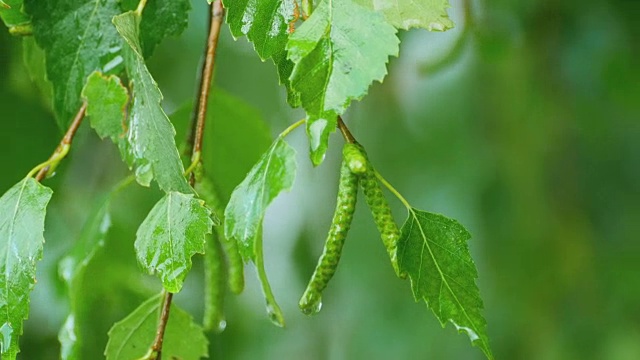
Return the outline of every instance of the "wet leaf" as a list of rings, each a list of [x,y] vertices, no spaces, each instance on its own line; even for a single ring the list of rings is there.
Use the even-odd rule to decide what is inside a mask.
[[[151,346],[155,337],[162,304],[162,295],[156,295],[143,303],[128,316],[113,326],[109,332],[109,340],[105,350],[106,360],[112,360],[139,359],[145,355]],[[174,304],[172,304],[169,318],[165,332],[162,352],[163,358],[169,359],[192,360],[198,360],[208,357],[208,342],[201,327],[193,322],[192,317]]]
[[[242,257],[246,260],[251,260],[255,265],[265,298],[267,313],[272,322],[279,326],[284,326],[284,318],[272,292],[265,272],[262,241],[262,222],[267,207],[280,192],[290,190],[294,182],[296,169],[295,150],[284,141],[282,137],[278,137],[272,145],[246,176],[242,183],[235,189],[225,210],[225,237],[238,243]]]
[[[410,208],[409,216],[401,230],[401,237],[398,243],[398,262],[401,273],[405,273],[409,276],[413,293],[416,300],[424,300],[443,326],[450,321],[460,333],[466,333],[474,345],[479,347],[489,359],[493,359],[486,330],[486,321],[482,314],[483,305],[476,282],[477,271],[467,245],[470,234],[459,222],[441,215]]]
[[[117,143],[119,138],[124,138],[127,129],[125,123],[126,107],[128,99],[128,93],[126,88],[122,84],[119,78],[115,75],[107,76],[99,72],[94,72],[88,77],[87,82],[82,91],[82,96],[87,102],[87,116],[89,116],[91,125],[96,131],[99,137],[103,139],[107,136]]]
[[[262,222],[267,207],[280,192],[290,190],[294,182],[296,169],[295,156],[295,150],[279,137],[249,172],[243,181],[235,189],[225,210],[225,237],[236,240],[240,245],[241,253],[245,259],[254,259],[254,241]]]
[[[287,58],[285,49],[289,33],[289,25],[295,18],[295,0],[224,0],[224,6],[227,11],[227,21],[234,37],[246,36],[253,44],[255,50],[262,60],[272,59],[277,67],[281,84],[285,85],[288,91],[288,99],[291,106],[296,107],[300,105],[298,95],[292,90],[289,78],[294,64]]]
[[[187,28],[189,17],[189,12],[191,8],[189,0],[149,0],[145,6],[140,25],[140,30],[141,36],[140,41],[144,57],[147,58],[151,56],[157,45],[161,43],[165,38],[179,35]],[[140,0],[123,0],[120,7],[125,11],[135,10]]]
[[[386,66],[389,56],[397,56],[399,41],[395,34],[396,30],[386,21],[382,15],[348,0],[335,1],[325,0],[320,2],[312,14],[291,36],[287,45],[288,56],[295,64],[290,78],[293,90],[300,94],[301,103],[307,114],[307,132],[310,144],[312,161],[316,166],[323,161],[327,148],[329,135],[335,130],[337,123],[337,116],[342,114],[353,100],[361,99],[365,95],[372,81],[382,81],[387,72]]]
[[[42,257],[44,224],[47,205],[52,195],[52,191],[48,188],[43,186],[32,178],[28,177],[18,183],[8,190],[0,199],[0,271],[2,275],[0,279],[0,358],[10,360],[15,359],[19,349],[19,338],[23,330],[23,321],[28,318],[29,308],[29,295],[35,284],[36,264]]]
[[[152,274],[157,273],[167,291],[175,293],[180,291],[186,276],[191,268],[191,258],[195,253],[205,253],[205,234],[210,234],[213,223],[211,219],[211,211],[205,206],[203,201],[195,198],[192,194],[187,195],[177,192],[169,192],[152,209],[137,231],[135,245],[136,254],[139,262],[148,273]]]
[[[59,126],[65,129],[81,106],[81,91],[89,74],[97,70],[107,74],[116,74],[122,70],[123,58],[121,54],[122,41],[111,21],[114,16],[120,13],[119,0],[71,0],[67,1],[47,0],[25,0],[26,11],[32,15],[34,35],[38,43],[46,52],[47,78],[53,83],[54,95],[54,108]]]
[[[266,0],[262,1],[254,0],[227,0],[223,2],[227,12],[227,21],[234,36],[239,37],[245,35],[254,45],[256,51],[263,60],[269,59],[275,54],[283,50],[287,41],[289,24],[294,18],[295,0]]]
[[[387,21],[397,28],[407,30],[414,27],[423,28],[432,31],[444,31],[453,28],[454,25],[447,13],[447,9],[450,7],[449,0],[355,0],[357,3],[384,14]]]
[[[148,186],[154,177],[160,188],[166,192],[177,191],[189,194],[192,190],[183,175],[184,169],[175,142],[175,130],[161,106],[162,96],[157,84],[146,67],[139,41],[139,28],[140,18],[132,11],[113,18],[113,23],[128,45],[125,58],[126,65],[132,84],[133,99],[130,111],[127,138],[131,145],[130,149],[135,169],[137,180],[141,185]]]
[[[106,76],[99,72],[95,72],[90,75],[82,92],[82,97],[87,103],[87,108],[86,113],[89,118],[91,126],[96,132],[100,138],[109,137],[119,148],[122,159],[129,167],[133,167],[133,155],[131,149],[131,145],[127,137],[128,127],[126,121],[126,109],[129,99],[128,91],[122,84],[120,78],[114,75]]]

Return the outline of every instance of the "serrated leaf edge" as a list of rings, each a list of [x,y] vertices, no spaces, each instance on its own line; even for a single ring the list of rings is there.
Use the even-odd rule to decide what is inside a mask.
[[[470,317],[453,290],[451,288],[432,250],[427,237],[419,221],[416,213],[413,208],[408,208],[409,216],[413,217],[420,231],[423,240],[422,253],[425,247],[429,250],[429,254],[435,265],[444,284],[451,295],[455,300],[458,306],[462,311],[467,319],[473,326],[473,333],[475,337],[466,329],[457,325],[452,319],[448,319],[456,328],[459,331],[465,331],[471,340],[472,344],[477,340],[480,340],[483,346],[480,347],[485,354],[489,359],[493,359],[489,344],[479,335],[480,333],[476,324]],[[414,283],[412,280],[411,285],[415,301],[423,300],[428,304],[427,298],[418,294],[419,287],[414,289]],[[439,316],[436,316],[444,328],[446,322],[442,322]],[[418,278],[421,278],[421,273],[419,273]],[[460,223],[453,219],[452,220],[459,224]]]

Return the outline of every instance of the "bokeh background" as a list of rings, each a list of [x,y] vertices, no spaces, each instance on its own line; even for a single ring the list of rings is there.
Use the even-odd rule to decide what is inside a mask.
[[[414,206],[458,219],[474,235],[469,245],[479,270],[478,284],[484,300],[491,344],[497,359],[640,359],[640,22],[640,2],[632,0],[478,1],[469,6],[454,0],[450,14],[458,26],[448,33],[402,32],[401,57],[392,59],[384,85],[376,83],[362,102],[354,104],[344,117],[357,138],[366,146],[377,168]],[[481,353],[449,325],[443,330],[425,305],[413,301],[408,282],[396,279],[366,207],[359,206],[338,272],[325,293],[323,310],[312,319],[301,314],[296,305],[321,249],[333,211],[341,141],[336,133],[326,161],[314,170],[307,159],[307,144],[302,131],[296,131],[289,140],[298,150],[299,170],[294,189],[276,200],[267,213],[264,239],[267,271],[288,323],[285,329],[273,327],[265,315],[263,300],[251,265],[247,267],[247,289],[240,297],[228,296],[227,331],[210,337],[212,359],[482,359]],[[21,359],[58,359],[59,347],[56,336],[69,307],[56,264],[75,242],[96,199],[127,174],[112,143],[99,141],[85,124],[75,142],[72,155],[46,184],[56,190],[46,219],[46,243],[22,343]],[[159,196],[158,191],[132,187],[114,201],[113,226],[104,249],[88,267],[82,312],[86,329],[84,359],[99,359],[106,344],[108,329],[161,287],[157,279],[140,273],[133,252],[134,231]],[[23,42],[0,30],[0,193],[5,191],[51,153],[62,135],[52,116],[43,83],[30,78],[23,65]],[[251,103],[262,115],[275,135],[302,115],[288,108],[272,63],[262,63],[244,38],[234,42],[225,26],[219,48],[215,85]],[[165,107],[169,113],[194,97],[196,72],[205,38],[206,16],[204,1],[194,1],[189,28],[181,37],[165,41],[150,60],[150,68],[165,95]],[[175,300],[200,320],[202,313],[202,263],[197,259],[185,289]],[[405,210],[390,197],[397,222],[404,222]]]

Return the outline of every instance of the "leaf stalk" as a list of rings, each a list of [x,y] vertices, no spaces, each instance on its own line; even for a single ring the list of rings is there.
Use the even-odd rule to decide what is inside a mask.
[[[382,176],[379,172],[375,171],[375,174],[378,180],[392,193],[400,200],[410,213],[411,211],[412,213],[412,208],[408,201],[383,177]]]
[[[50,173],[53,173],[60,161],[66,157],[70,149],[72,141],[85,116],[88,103],[84,102],[83,103],[73,120],[70,126],[56,149],[48,160],[40,164],[29,172],[28,177],[32,177],[37,172],[35,179],[40,182]]]
[[[306,122],[306,119],[301,119],[291,125],[282,132],[280,133],[278,137],[280,138],[284,138],[285,137],[294,130],[298,127]]]

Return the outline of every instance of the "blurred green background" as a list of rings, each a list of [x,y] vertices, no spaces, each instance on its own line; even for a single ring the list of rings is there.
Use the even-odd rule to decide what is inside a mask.
[[[357,138],[366,146],[377,168],[414,206],[458,219],[474,235],[469,245],[479,270],[478,283],[485,303],[489,334],[496,359],[640,359],[640,33],[640,2],[633,0],[474,1],[467,17],[462,2],[453,0],[451,14],[458,27],[446,33],[403,32],[400,58],[392,59],[384,85],[376,83],[362,102],[355,104],[344,117]],[[289,140],[298,149],[299,171],[293,191],[278,198],[268,211],[265,228],[266,265],[276,295],[284,309],[288,327],[281,329],[270,324],[252,266],[247,267],[247,289],[240,297],[228,296],[227,331],[211,337],[211,359],[481,359],[483,355],[449,325],[444,331],[424,304],[414,303],[408,283],[396,279],[368,212],[360,206],[337,274],[326,291],[323,311],[312,319],[299,313],[296,305],[320,253],[334,206],[341,140],[336,133],[326,161],[316,170],[309,164],[304,133],[298,129]],[[63,284],[57,273],[57,263],[73,244],[96,199],[127,173],[113,145],[101,141],[84,125],[69,158],[46,184],[56,190],[47,215],[45,251],[22,343],[21,359],[58,359],[57,333],[69,309]],[[100,359],[110,326],[160,289],[159,281],[138,271],[133,248],[135,230],[160,194],[156,191],[131,186],[114,204],[113,225],[105,248],[90,265],[85,281],[86,300],[80,310],[86,331],[84,359]],[[23,65],[22,41],[0,30],[0,164],[0,193],[16,183],[36,164],[47,158],[61,137],[40,84],[32,82]],[[264,117],[275,135],[302,115],[288,108],[272,63],[262,63],[244,38],[234,42],[225,26],[219,47],[215,85],[250,102]],[[203,1],[195,1],[188,30],[179,38],[165,41],[150,60],[150,68],[165,95],[165,107],[169,113],[194,97],[195,76],[205,38],[206,13]],[[200,319],[202,314],[202,264],[198,258],[185,288],[175,301]],[[390,197],[398,223],[407,216],[400,204]]]

